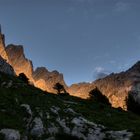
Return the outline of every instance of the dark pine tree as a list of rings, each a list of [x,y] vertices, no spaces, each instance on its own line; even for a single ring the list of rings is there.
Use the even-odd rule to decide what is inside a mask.
[[[65,89],[63,85],[59,83],[56,83],[53,88],[56,90],[57,90],[57,94],[58,94],[65,95],[63,94],[67,95],[68,95],[68,94]]]
[[[111,106],[111,105],[107,97],[101,93],[101,92],[97,87],[95,88],[89,92],[89,99],[95,101],[99,102],[103,104],[105,104]]]
[[[25,74],[24,73],[20,73],[18,77],[18,78],[24,82],[25,83],[29,84],[29,80]]]
[[[129,91],[128,97],[126,99],[127,110],[139,115],[140,115],[140,105],[138,101],[137,103],[135,96],[137,96],[137,93],[131,91],[130,93]]]

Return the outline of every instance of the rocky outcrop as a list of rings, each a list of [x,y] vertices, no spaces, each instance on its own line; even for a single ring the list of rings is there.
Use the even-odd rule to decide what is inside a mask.
[[[45,67],[40,67],[35,70],[34,72],[33,67],[32,61],[26,58],[24,54],[24,51],[23,46],[19,45],[15,45],[11,44],[6,47],[5,46],[5,39],[3,34],[1,32],[0,35],[0,56],[8,62],[13,68],[17,76],[18,75],[21,73],[24,73],[29,79],[31,83],[32,83],[37,87],[42,89],[43,90],[54,93],[56,92],[53,88],[56,83],[58,82],[62,84],[66,89],[67,87],[64,81],[63,76],[62,74],[56,71],[49,72]],[[6,71],[7,73],[10,69],[10,67],[5,67],[7,66],[3,65],[3,60],[0,59],[1,61],[2,66],[1,67],[1,71]],[[4,64],[6,64],[5,62]]]
[[[2,129],[0,132],[0,133],[4,135],[5,140],[20,140],[20,135],[19,131],[12,129]]]
[[[35,86],[40,88],[46,91],[56,93],[56,92],[53,87],[55,87],[53,86],[57,83],[61,83],[60,84],[64,85],[65,89],[68,87],[66,85],[63,78],[63,74],[59,73],[58,71],[54,71],[50,72],[44,67],[39,67],[34,71],[33,75],[33,79],[35,80],[34,84],[35,82]]]
[[[94,87],[95,86],[89,83],[83,82],[84,83],[72,84],[68,89],[68,93],[72,94],[71,95],[79,97],[84,99],[88,98],[88,94]]]
[[[137,102],[140,102],[140,101],[138,98],[139,96],[140,98],[140,61],[138,62],[128,70],[127,71],[115,74],[113,73],[108,76],[104,78],[100,79],[97,80],[92,83],[86,83],[74,84],[68,89],[69,93],[75,96],[78,96],[82,98],[88,98],[89,96],[89,92],[96,87],[98,87],[101,92],[108,98],[113,107],[120,107],[124,109],[125,110],[127,109],[126,102],[127,97],[130,92],[134,92],[137,93],[137,98],[136,98],[135,98]],[[136,97],[136,94],[135,95]]]
[[[10,66],[0,55],[0,72],[1,72],[11,75],[15,75],[15,73],[12,67],[11,68],[11,64]]]
[[[59,139],[57,137],[67,136],[66,138],[72,139],[83,140],[101,140],[105,139],[124,140],[130,140],[133,135],[133,133],[127,130],[123,130],[117,131],[111,130],[103,125],[88,120],[79,113],[74,110],[71,108],[61,108],[57,106],[52,106],[47,112],[41,108],[38,107],[39,113],[36,109],[33,111],[30,106],[31,105],[25,104],[24,104],[19,107],[25,107],[25,110],[23,110],[24,113],[28,113],[31,115],[23,118],[25,127],[22,131],[24,132],[20,134],[18,130],[5,128],[0,130],[0,134],[3,134],[4,138],[4,140],[20,140],[22,137],[22,140],[31,139],[31,137],[38,139],[46,140],[55,140]],[[36,115],[33,119],[32,114],[36,114]],[[35,110],[36,113],[34,113]],[[35,117],[38,116],[40,117]]]
[[[65,89],[67,87],[64,81],[63,76],[63,75],[56,71],[49,72],[45,67],[41,67],[37,68],[34,72],[33,68],[32,61],[29,60],[25,57],[24,52],[23,46],[19,45],[11,45],[13,44],[6,46],[6,52],[8,56],[9,62],[11,64],[15,71],[18,76],[20,73],[24,73],[35,86],[42,89],[43,90],[54,93],[56,92],[53,88],[56,83],[58,82],[64,85]]]
[[[24,73],[36,87],[41,88],[43,90],[54,93],[56,92],[53,88],[56,83],[58,82],[62,84],[65,88],[67,87],[64,81],[63,76],[62,74],[56,71],[49,72],[45,67],[41,67],[37,68],[34,72],[33,68],[32,61],[29,60],[25,57],[24,52],[23,46],[19,45],[11,45],[13,44],[6,46],[6,52],[8,56],[9,62],[11,64],[15,71],[18,76],[20,73]]]
[[[8,56],[9,62],[14,69],[17,75],[21,74],[19,73],[23,73],[31,80],[29,81],[33,81],[32,74],[33,72],[33,68],[32,61],[31,61],[25,57],[24,53],[23,46],[19,45],[15,45],[11,44],[6,47],[6,52]]]
[[[1,28],[0,30],[0,72],[3,72],[7,74],[14,75],[15,73],[13,69],[8,63],[9,61],[8,56],[5,50],[5,37],[1,32]]]
[[[112,74],[102,79],[100,79],[94,82],[93,85],[97,86],[100,90],[109,100],[113,107],[120,107],[124,109],[125,111],[127,108],[126,103],[126,99],[128,95],[129,91],[131,91],[133,84],[133,82],[131,78],[127,73],[123,72],[122,73],[116,74]]]
[[[5,46],[5,39],[4,35],[0,33],[0,56],[4,59],[13,67],[16,74],[17,75],[19,75],[19,73],[24,73],[32,82],[32,75],[33,69],[32,62],[29,60],[25,58],[24,54],[23,47],[19,45],[13,45],[11,44],[6,47]]]
[[[0,56],[8,62],[8,58],[7,54],[5,50],[5,36],[2,34],[0,34]]]

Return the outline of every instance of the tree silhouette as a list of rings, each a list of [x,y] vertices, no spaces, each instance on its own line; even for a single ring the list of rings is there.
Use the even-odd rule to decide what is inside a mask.
[[[137,96],[138,93],[136,93],[131,91],[128,93],[128,97],[126,99],[127,110],[139,115],[140,115],[140,105],[138,101],[137,103],[135,96]]]
[[[101,93],[101,92],[97,87],[95,88],[89,92],[89,99],[95,101],[108,105],[110,105],[111,107],[111,105],[107,97]]]
[[[61,94],[64,93],[62,94],[67,93],[63,85],[59,83],[56,83],[53,88],[56,90],[57,90],[57,94]]]
[[[18,77],[19,79],[28,84],[29,84],[29,80],[25,74],[24,73],[20,73]]]

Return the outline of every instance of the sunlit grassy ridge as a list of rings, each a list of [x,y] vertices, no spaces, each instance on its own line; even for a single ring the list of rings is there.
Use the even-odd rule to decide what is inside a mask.
[[[105,105],[101,103],[88,100],[84,100],[76,97],[68,96],[60,96],[41,91],[40,89],[33,87],[35,86],[28,85],[23,82],[17,78],[7,75],[0,73],[0,85],[1,83],[0,92],[0,130],[5,128],[9,128],[19,130],[20,134],[25,134],[26,122],[23,118],[29,117],[28,116],[28,115],[24,108],[21,107],[21,104],[27,104],[31,107],[33,114],[33,119],[37,116],[42,118],[45,127],[49,127],[51,121],[55,124],[56,115],[51,113],[50,112],[50,108],[55,107],[56,107],[60,108],[59,113],[60,118],[68,118],[72,119],[73,115],[69,113],[65,113],[64,110],[68,108],[72,109],[79,114],[88,120],[97,124],[102,124],[110,130],[129,130],[130,132],[134,132],[134,135],[132,139],[137,140],[139,140],[140,136],[140,116],[138,116],[132,113],[123,111],[119,109],[115,109]],[[4,82],[7,83],[12,80],[12,86],[9,87],[3,84]],[[62,136],[63,132],[56,138],[62,140]],[[28,136],[29,138],[34,140],[36,138],[32,136]],[[51,114],[48,120],[47,112]],[[4,139],[2,135],[0,135],[0,139]],[[70,123],[68,127],[72,127]],[[43,139],[44,136],[39,139]],[[64,136],[63,134],[64,139],[66,139]]]

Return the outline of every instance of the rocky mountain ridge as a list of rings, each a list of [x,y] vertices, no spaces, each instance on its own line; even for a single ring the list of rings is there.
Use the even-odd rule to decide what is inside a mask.
[[[5,49],[5,38],[4,33],[3,35],[0,31],[0,53],[1,57],[7,60],[8,62],[8,57],[6,52]],[[1,28],[0,30],[1,32]]]
[[[29,81],[33,81],[32,75],[33,71],[33,66],[32,61],[27,59],[24,54],[24,51],[23,46],[19,45],[15,45],[11,44],[9,45],[5,48],[5,52],[6,51],[8,58],[8,60],[11,65],[14,69],[17,75],[21,74],[19,73],[23,73],[31,80]]]
[[[10,44],[6,46],[5,45],[5,39],[3,34],[1,32],[0,35],[0,52],[1,57],[7,61],[13,68],[17,76],[18,75],[21,73],[24,73],[29,79],[31,83],[35,85],[37,87],[42,89],[43,90],[54,93],[56,92],[53,88],[54,85],[59,82],[59,83],[63,84],[66,89],[67,87],[67,85],[66,85],[62,74],[56,71],[49,72],[46,68],[41,67],[34,70],[33,66],[32,61],[26,58],[24,54],[24,49],[22,45],[16,45]]]
[[[98,79],[91,83],[84,83],[74,84],[68,89],[71,94],[77,96],[83,97],[84,98],[88,98],[89,94],[90,91],[96,87],[98,87],[102,93],[103,94],[108,98],[113,107],[118,108],[116,107],[120,107],[124,109],[125,110],[127,110],[126,100],[129,94],[134,92],[136,94],[132,94],[136,97],[134,97],[137,102],[140,103],[140,98],[139,100],[140,92],[140,62],[139,60],[136,64],[126,71],[124,72],[117,73],[113,73],[105,77],[106,78]]]
[[[67,86],[64,81],[63,74],[62,74],[55,70],[55,71],[50,72],[44,67],[38,67],[33,73],[33,78],[35,81],[35,85],[38,87],[40,87],[38,83],[40,80],[44,80],[45,83],[44,88],[41,89],[44,89],[46,91],[55,93],[56,92],[53,87],[54,87],[54,84],[57,83],[57,82],[62,84],[65,88],[66,90],[67,88]],[[48,86],[45,86],[46,85]]]
[[[74,84],[69,87],[67,86],[65,82],[62,74],[56,71],[49,72],[46,67],[39,67],[35,70],[33,69],[33,65],[31,60],[29,60],[25,57],[24,52],[23,46],[19,45],[15,45],[11,44],[6,47],[5,46],[4,34],[0,34],[0,49],[2,53],[1,56],[12,66],[14,70],[17,75],[20,73],[24,73],[36,87],[40,88],[43,90],[54,93],[56,92],[53,87],[54,87],[55,83],[61,83],[70,94],[71,95],[86,99],[87,98],[89,97],[89,92],[96,87],[98,87],[101,92],[107,97],[112,105],[112,106],[117,108],[120,107],[124,109],[125,110],[127,110],[126,101],[127,98],[129,94],[134,92],[134,98],[140,105],[140,61],[138,62],[128,70],[124,72],[114,74],[114,73],[111,74],[105,77],[106,78],[99,79],[91,83],[84,83]]]

